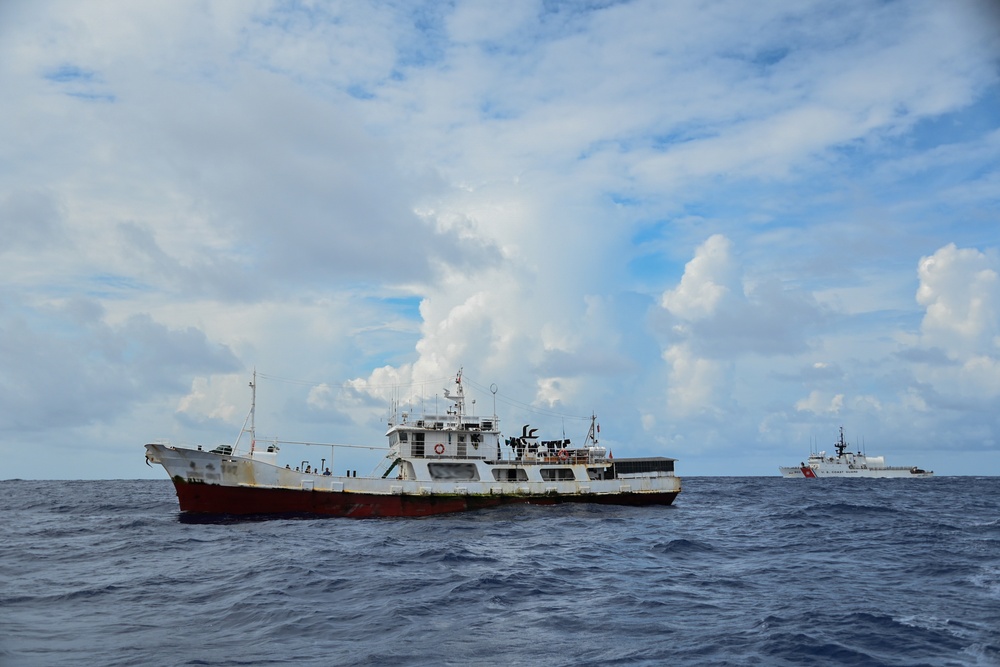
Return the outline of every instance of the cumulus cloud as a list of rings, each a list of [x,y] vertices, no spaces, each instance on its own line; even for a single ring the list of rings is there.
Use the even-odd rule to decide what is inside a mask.
[[[404,393],[429,401],[462,365],[482,407],[492,381],[520,407],[571,415],[602,411],[618,455],[629,447],[696,458],[711,451],[739,457],[749,434],[766,432],[768,445],[802,435],[803,424],[862,415],[920,447],[942,433],[986,432],[975,441],[991,443],[996,428],[979,418],[997,390],[996,183],[996,29],[987,25],[981,3],[864,3],[840,6],[684,2],[357,4],[55,3],[0,3],[0,83],[9,94],[0,116],[0,179],[0,251],[7,281],[0,292],[0,395],[13,403],[5,449],[28,429],[41,441],[66,441],[68,432],[125,451],[147,430],[238,428],[246,404],[246,368],[262,368],[260,421],[328,441],[332,425],[356,442],[380,434],[388,402]],[[914,302],[914,265],[933,248],[918,270],[919,296]]]
[[[811,391],[808,397],[801,399],[795,403],[796,410],[811,412],[818,415],[829,414],[836,415],[840,413],[844,406],[844,394],[831,395],[818,391]]]
[[[801,352],[807,348],[809,335],[824,323],[826,316],[810,294],[785,286],[774,280],[751,284],[747,280],[729,239],[716,233],[696,249],[694,258],[687,263],[679,285],[664,292],[660,303],[669,316],[671,325],[667,333],[669,338],[688,342],[694,352],[708,356],[754,353],[769,355]]]
[[[992,403],[1000,393],[1000,260],[994,251],[987,253],[974,248],[958,248],[953,242],[920,259],[918,267],[919,286],[916,293],[916,301],[925,309],[918,338],[900,354],[915,363],[914,372],[924,402],[951,409],[960,408],[992,412]]]
[[[697,249],[695,257],[685,266],[685,271],[679,286],[675,289],[664,292],[660,304],[673,315],[688,320],[705,319],[740,298],[743,291],[739,267],[732,255],[732,242],[725,237],[717,234],[708,239]]]
[[[333,404],[334,393],[330,386],[326,383],[322,383],[310,389],[307,400],[307,403],[310,407],[321,410],[330,408]]]
[[[107,322],[102,308],[96,302],[77,299],[43,308],[26,308],[7,298],[0,308],[0,337],[5,341],[0,350],[0,366],[5,370],[0,379],[0,400],[8,407],[0,417],[4,428],[30,431],[48,428],[53,422],[64,426],[77,426],[119,418],[137,405],[164,392],[180,394],[193,375],[200,372],[231,371],[241,366],[229,349],[209,341],[202,332],[192,328],[174,329],[154,321],[146,315],[136,314],[119,323]]]
[[[221,426],[236,423],[245,417],[247,410],[247,396],[242,376],[225,375],[223,376],[201,376],[193,378],[189,392],[178,401],[175,415],[186,425],[190,425],[214,422]]]
[[[663,358],[670,366],[669,385],[667,389],[667,408],[672,415],[683,417],[707,413],[721,414],[720,404],[728,395],[724,388],[729,375],[726,371],[726,365],[719,361],[701,358],[696,355],[685,345],[674,345],[663,352]]]
[[[826,317],[809,294],[785,288],[774,280],[751,286],[734,251],[732,241],[716,233],[695,250],[694,257],[687,264],[678,286],[663,293],[659,304],[667,314],[664,333],[669,343],[662,356],[670,368],[667,406],[672,413],[684,415],[704,411],[730,412],[736,408],[732,388],[734,362],[748,354],[771,356],[797,354],[807,349],[809,336]]]
[[[956,357],[965,358],[972,354],[1000,354],[1000,261],[995,254],[990,256],[974,248],[959,249],[952,243],[920,260],[918,271],[920,285],[916,296],[918,303],[926,309],[921,326],[922,343],[929,347],[939,346]]]

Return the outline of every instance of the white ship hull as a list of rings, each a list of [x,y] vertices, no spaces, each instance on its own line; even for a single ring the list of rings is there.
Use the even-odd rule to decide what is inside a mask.
[[[781,475],[787,478],[824,478],[828,477],[839,478],[903,478],[932,477],[934,473],[925,471],[902,467],[882,468],[852,468],[848,465],[828,465],[813,467],[808,466],[794,467],[778,467]]]
[[[608,479],[588,479],[594,472],[594,464],[466,460],[437,457],[407,462],[416,465],[418,479],[407,479],[324,475],[293,470],[245,456],[236,456],[159,444],[147,444],[147,461],[162,465],[175,484],[182,511],[207,514],[310,514],[359,517],[394,516],[419,516],[517,503],[550,504],[565,502],[634,505],[671,504],[681,489],[681,479],[673,475],[671,459],[623,459],[600,467]],[[473,466],[467,474],[478,479],[439,481],[419,469],[435,464]],[[496,482],[494,471],[523,471],[524,481]],[[542,480],[543,470],[561,470],[568,481]],[[636,467],[664,467],[672,470],[628,472]]]

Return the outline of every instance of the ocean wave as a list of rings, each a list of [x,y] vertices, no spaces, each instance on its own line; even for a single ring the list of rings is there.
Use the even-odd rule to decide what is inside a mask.
[[[0,482],[7,540],[0,547],[0,572],[7,584],[0,594],[0,619],[9,638],[0,648],[3,664],[340,665],[751,665],[977,665],[998,663],[1000,568],[994,531],[1000,510],[994,481],[954,480],[923,486],[917,499],[909,486],[788,485],[781,479],[697,478],[671,508],[517,507],[417,521],[280,520],[197,523],[181,521],[168,483],[102,482],[41,485],[53,494],[40,500],[38,485]]]

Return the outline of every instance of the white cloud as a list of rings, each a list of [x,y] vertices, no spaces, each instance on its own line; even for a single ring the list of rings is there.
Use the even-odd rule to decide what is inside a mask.
[[[844,394],[831,395],[818,391],[811,391],[808,397],[801,399],[795,403],[795,409],[801,411],[807,411],[819,415],[828,414],[839,415],[844,406]]]
[[[1000,265],[995,250],[988,253],[972,248],[960,248],[950,243],[920,260],[918,268],[920,283],[915,298],[925,309],[918,336],[909,339],[901,357],[912,361],[914,377],[920,384],[916,391],[922,404],[949,410],[966,410],[986,416],[994,412],[993,404],[1000,392]],[[970,427],[978,422],[970,418]]]
[[[177,413],[187,422],[217,421],[226,425],[236,423],[244,419],[248,408],[246,385],[242,375],[225,375],[227,376],[197,377],[192,381],[190,392],[180,399],[177,406]]]
[[[751,446],[783,447],[831,419],[861,419],[918,447],[939,447],[945,433],[960,447],[1000,440],[985,408],[996,395],[998,286],[996,64],[1000,41],[975,3],[950,6],[930,1],[849,5],[646,2],[579,4],[455,2],[442,4],[90,3],[0,3],[0,132],[0,177],[0,393],[8,404],[4,457],[28,434],[37,443],[89,442],[130,460],[136,442],[162,434],[216,439],[243,419],[250,368],[261,370],[259,422],[308,438],[362,441],[380,438],[387,402],[396,390],[429,401],[462,365],[483,408],[492,381],[508,396],[561,415],[601,414],[618,456],[654,447],[703,472]],[[147,469],[32,471],[36,457],[17,454],[11,475],[138,475]],[[783,451],[760,451],[758,472],[771,474]]]
[[[456,43],[483,42],[505,40],[518,29],[531,24],[543,6],[536,0],[517,0],[500,5],[490,2],[476,0],[458,6],[446,21],[450,36]]]
[[[695,257],[685,266],[685,272],[677,289],[666,291],[662,296],[661,305],[672,314],[687,320],[703,319],[716,313],[720,307],[725,307],[727,300],[732,301],[742,296],[742,286],[739,273],[739,269],[731,255],[732,243],[724,236],[716,234],[710,237],[699,249]]]
[[[708,356],[730,355],[742,353],[789,354],[803,351],[807,346],[807,336],[824,322],[826,316],[812,296],[771,279],[754,285],[749,284],[737,259],[732,253],[732,242],[722,235],[713,235],[696,250],[695,257],[687,263],[678,288],[664,291],[660,304],[671,317],[670,338],[688,341],[695,351]]]
[[[311,388],[308,394],[307,403],[310,407],[321,410],[328,409],[334,405],[334,392],[328,384],[324,383],[320,384]]]
[[[725,387],[730,375],[722,362],[696,357],[686,345],[674,345],[664,351],[663,358],[670,365],[669,386],[667,390],[667,402],[666,407],[670,415],[683,418],[708,413],[719,416],[724,412],[719,406],[720,402],[728,397]]]
[[[996,255],[989,256],[975,249],[960,249],[950,243],[933,254],[920,260],[919,269],[920,286],[917,292],[917,301],[927,309],[921,325],[922,343],[927,346],[939,346],[960,359],[979,353],[1000,353],[998,337],[1000,331],[1000,261]]]

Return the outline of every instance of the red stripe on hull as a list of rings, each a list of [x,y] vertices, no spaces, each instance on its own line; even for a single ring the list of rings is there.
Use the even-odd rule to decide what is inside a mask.
[[[182,513],[199,514],[256,516],[271,515],[311,515],[359,518],[388,517],[417,517],[482,509],[511,504],[551,505],[568,502],[634,506],[671,505],[678,492],[563,495],[553,496],[503,495],[391,495],[244,487],[233,487],[178,481],[174,481]]]

